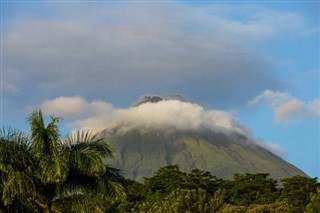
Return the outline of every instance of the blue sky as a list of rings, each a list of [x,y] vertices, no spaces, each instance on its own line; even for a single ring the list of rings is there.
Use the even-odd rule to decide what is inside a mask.
[[[90,118],[91,113],[82,113],[84,108],[88,112],[98,105],[109,109],[102,112],[113,113],[118,110],[125,110],[143,94],[181,94],[210,110],[220,110],[230,113],[239,124],[248,127],[256,139],[272,145],[284,159],[300,168],[312,177],[320,177],[320,135],[319,36],[319,1],[313,1],[180,1],[93,1],[1,1],[2,75],[2,111],[1,120],[2,124],[28,130],[25,119],[35,106],[64,117],[63,128],[67,133],[75,122],[80,129]],[[77,116],[65,109],[68,107],[80,113]],[[58,103],[64,106],[64,111],[56,105]]]

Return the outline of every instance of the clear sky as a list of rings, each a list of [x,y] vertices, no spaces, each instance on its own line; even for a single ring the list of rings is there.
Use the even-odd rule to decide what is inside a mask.
[[[18,128],[27,131],[26,117],[36,106],[65,118],[62,127],[66,133],[74,127],[82,128],[84,124],[97,122],[90,115],[103,117],[106,112],[115,116],[119,110],[125,111],[132,103],[145,94],[181,94],[209,110],[220,110],[231,114],[234,120],[251,131],[252,136],[270,147],[283,158],[301,169],[312,177],[320,177],[320,118],[319,15],[320,5],[318,1],[143,1],[9,1],[1,0],[1,124]]]

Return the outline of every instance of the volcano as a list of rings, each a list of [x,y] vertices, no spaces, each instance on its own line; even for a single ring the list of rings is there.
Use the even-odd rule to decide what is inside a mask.
[[[182,171],[186,172],[190,172],[194,169],[198,169],[210,172],[218,178],[231,179],[235,173],[269,173],[272,178],[279,179],[296,175],[307,176],[304,172],[287,162],[277,155],[268,150],[262,146],[246,132],[246,128],[240,125],[222,112],[218,111],[202,112],[202,108],[198,105],[190,102],[180,96],[160,97],[162,96],[146,96],[139,100],[132,106],[132,110],[136,110],[140,112],[147,112],[145,115],[148,122],[141,122],[138,117],[136,123],[132,118],[130,122],[119,122],[102,131],[101,135],[108,140],[114,151],[114,157],[109,164],[124,171],[125,177],[142,182],[143,177],[151,177],[160,167],[177,164]],[[163,107],[167,111],[160,111]],[[187,108],[190,111],[184,112]],[[144,115],[140,113],[140,118]],[[167,110],[172,108],[173,111]]]

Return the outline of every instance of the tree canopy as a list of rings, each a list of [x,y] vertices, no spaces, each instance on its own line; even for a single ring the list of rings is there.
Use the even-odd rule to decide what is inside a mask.
[[[106,160],[112,156],[111,148],[105,140],[98,138],[97,135],[85,130],[74,133],[65,138],[61,138],[58,125],[60,118],[56,117],[51,117],[51,122],[47,125],[45,125],[41,110],[35,110],[28,119],[31,129],[29,136],[16,130],[8,129],[3,129],[0,133],[0,164],[2,205],[7,207],[3,209],[19,210],[20,206],[27,208],[40,210],[44,212],[103,212],[106,207],[106,204],[125,197],[124,191],[120,183],[122,177],[119,170],[106,166]]]

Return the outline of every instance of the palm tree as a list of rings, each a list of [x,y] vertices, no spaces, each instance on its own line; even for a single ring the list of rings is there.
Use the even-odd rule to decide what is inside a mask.
[[[20,205],[22,197],[15,196],[20,192],[24,191],[25,195],[29,194],[31,190],[35,187],[29,180],[26,176],[30,177],[31,171],[34,169],[33,158],[29,151],[29,142],[25,134],[13,129],[8,128],[0,130],[0,170],[1,178],[0,182],[2,202],[1,201],[2,208],[5,212],[9,212],[19,210],[28,205]],[[3,208],[9,204],[12,204],[12,206]],[[12,189],[16,186],[16,190]],[[25,201],[28,202],[27,198]]]
[[[34,209],[38,209],[43,212],[102,212],[108,204],[125,197],[124,191],[120,183],[122,179],[121,173],[117,170],[106,165],[106,160],[112,156],[112,152],[108,143],[97,135],[85,130],[69,135],[66,139],[61,139],[60,132],[58,125],[60,118],[56,117],[51,117],[51,121],[46,127],[44,121],[43,116],[40,110],[35,110],[28,119],[31,129],[30,137],[16,130],[4,130],[0,132],[0,171],[2,174],[2,198],[4,205],[9,206],[15,202],[19,202]]]

